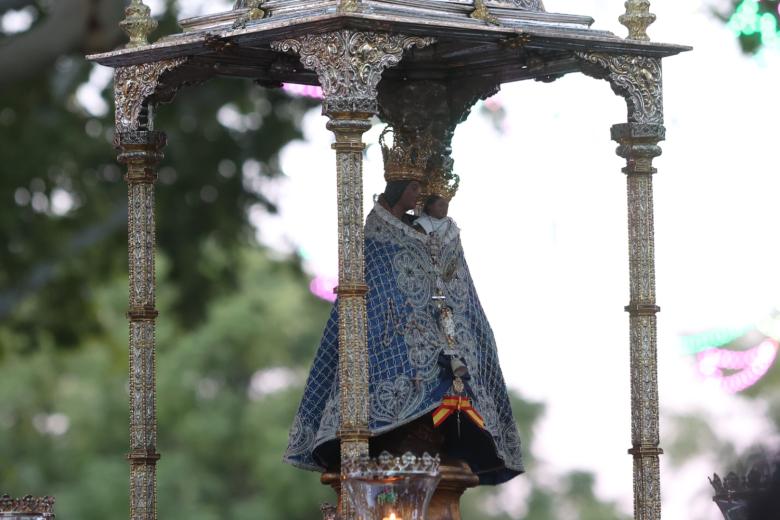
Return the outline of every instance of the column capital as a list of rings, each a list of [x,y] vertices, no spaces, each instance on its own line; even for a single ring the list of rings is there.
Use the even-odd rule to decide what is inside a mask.
[[[346,113],[362,113],[370,116],[377,113],[377,87],[385,69],[395,66],[400,62],[405,51],[414,47],[422,48],[434,44],[435,38],[410,36],[381,32],[344,29],[322,34],[308,34],[300,37],[270,43],[274,51],[296,54],[305,68],[316,72],[324,93],[323,114],[332,117]]]

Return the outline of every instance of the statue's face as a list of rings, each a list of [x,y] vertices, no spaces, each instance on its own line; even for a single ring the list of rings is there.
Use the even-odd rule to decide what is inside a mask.
[[[440,198],[431,203],[428,207],[428,213],[431,217],[439,219],[447,217],[448,211],[448,202],[445,198]]]
[[[407,186],[404,191],[399,201],[398,200],[398,205],[401,205],[404,211],[410,210],[415,208],[417,200],[420,194],[421,187],[419,181],[411,181]]]

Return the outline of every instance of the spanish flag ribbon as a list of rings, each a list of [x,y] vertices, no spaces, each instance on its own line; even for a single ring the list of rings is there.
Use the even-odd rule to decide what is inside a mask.
[[[446,395],[443,400],[441,405],[432,414],[434,427],[439,427],[453,412],[464,412],[478,427],[485,429],[484,420],[476,410],[472,406],[471,401],[468,397],[453,395]]]

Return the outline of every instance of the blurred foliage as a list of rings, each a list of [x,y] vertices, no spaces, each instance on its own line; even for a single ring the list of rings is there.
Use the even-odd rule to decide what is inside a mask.
[[[160,517],[173,519],[260,518],[313,519],[328,493],[313,473],[303,472],[280,462],[305,373],[304,361],[310,359],[330,306],[314,298],[308,291],[304,276],[294,264],[271,261],[259,250],[238,254],[238,291],[213,299],[205,308],[206,319],[192,327],[164,317],[177,297],[175,286],[167,283],[171,271],[161,273],[158,373],[159,451],[164,455],[159,467]],[[127,448],[127,328],[121,312],[126,303],[126,279],[119,277],[94,293],[100,309],[95,333],[83,338],[80,349],[62,351],[50,341],[30,353],[8,349],[0,369],[0,393],[4,398],[0,413],[0,480],[4,490],[56,495],[58,516],[85,520],[122,517],[127,509],[127,463],[121,455]],[[274,386],[258,384],[263,378],[270,379],[283,366]],[[14,339],[6,326],[0,326],[3,343]],[[296,500],[289,500],[290,492],[307,488]]]
[[[48,334],[58,348],[76,346],[82,335],[92,332],[99,310],[95,305],[93,291],[127,266],[125,228],[126,189],[112,149],[113,111],[85,106],[79,101],[94,67],[80,57],[62,57],[53,70],[43,72],[36,79],[6,88],[0,98],[0,156],[2,160],[0,219],[0,319],[9,320],[28,350],[37,348]],[[214,80],[205,88],[182,90],[173,104],[159,108],[156,126],[168,133],[169,143],[157,193],[159,250],[171,260],[169,282],[179,289],[172,309],[178,319],[193,324],[203,318],[205,302],[236,287],[236,272],[232,266],[242,245],[253,243],[254,232],[247,220],[247,209],[258,203],[272,212],[274,207],[262,194],[262,178],[279,174],[275,155],[284,144],[300,136],[298,123],[311,101],[289,98],[279,91],[264,89],[249,82]],[[160,25],[173,32],[176,12],[170,9]],[[101,93],[106,107],[112,106],[110,82]],[[204,254],[208,247],[219,249],[221,255]],[[218,119],[236,122],[228,129]]]
[[[300,471],[280,462],[309,363],[329,308],[308,293],[306,277],[295,259],[274,260],[257,244],[247,211],[257,205],[273,212],[273,204],[262,195],[265,179],[280,174],[276,154],[289,140],[299,137],[298,121],[312,103],[245,82],[212,80],[205,88],[183,90],[172,105],[160,107],[155,125],[170,136],[157,193],[159,261],[158,327],[159,517],[172,520],[317,519],[319,503],[334,498],[315,473]],[[125,517],[127,513],[128,464],[122,455],[128,448],[127,371],[126,190],[111,147],[113,122],[109,84],[100,83],[100,70],[77,56],[62,56],[52,70],[44,70],[34,79],[5,88],[0,99],[0,201],[0,407],[0,493],[56,495],[58,517],[88,520]],[[524,511],[526,520],[617,520],[626,518],[611,504],[600,502],[593,493],[593,475],[578,472],[552,477],[532,455],[534,427],[545,407],[512,396],[529,472],[507,487],[474,489],[466,494],[463,517],[473,520],[506,520]],[[160,33],[175,32],[176,2],[168,1]],[[97,101],[88,96],[93,85],[101,86]]]

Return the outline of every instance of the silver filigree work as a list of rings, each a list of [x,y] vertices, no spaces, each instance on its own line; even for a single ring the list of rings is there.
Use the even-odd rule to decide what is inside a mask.
[[[150,131],[120,132],[116,136],[116,144],[120,151],[118,160],[127,166],[128,201],[129,321],[130,452],[128,456],[131,466],[130,489],[130,520],[156,520],[156,461],[160,458],[156,451],[157,445],[155,321],[157,314],[155,307],[155,236],[156,230],[154,184],[157,178],[156,168],[162,158],[161,151],[166,141],[164,133]]]
[[[662,452],[659,447],[659,414],[657,368],[657,314],[655,281],[654,248],[653,175],[656,171],[652,164],[653,159],[662,153],[657,143],[665,137],[665,128],[659,124],[626,123],[612,126],[612,138],[619,143],[617,154],[626,159],[627,190],[630,290],[630,303],[626,308],[630,313],[631,405],[632,448],[629,452],[634,456],[634,486],[635,518],[646,520],[660,520],[661,510],[659,456]]]
[[[324,113],[345,112],[376,112],[376,89],[384,70],[399,63],[405,51],[415,46],[419,48],[429,46],[435,42],[434,38],[409,36],[379,32],[360,32],[349,30],[341,30],[323,34],[313,34],[272,43],[271,48],[277,51],[297,54],[305,68],[316,71],[325,96]]]
[[[596,78],[608,80],[614,92],[626,99],[628,111],[628,121],[632,123],[649,124],[663,124],[662,67],[660,58],[632,55],[615,55],[602,53],[576,52],[575,55],[584,62],[583,72]]]
[[[55,519],[53,508],[55,500],[52,496],[36,497],[29,495],[19,498],[13,498],[8,495],[2,495],[0,498],[0,518],[39,520],[46,519]]]
[[[147,101],[157,90],[161,76],[165,73],[174,69],[186,62],[187,58],[179,58],[117,68],[114,75],[115,115],[116,132],[129,132],[141,130],[141,117],[142,110]],[[146,129],[153,130],[151,125]]]
[[[317,73],[324,95],[323,112],[331,118],[327,126],[337,137],[333,147],[336,151],[339,236],[339,390],[341,458],[343,462],[368,455],[368,413],[369,407],[366,294],[363,244],[364,240],[362,196],[362,154],[364,147],[361,135],[370,128],[370,117],[377,112],[377,88],[384,70],[399,63],[405,51],[415,46],[424,47],[433,44],[435,39],[376,32],[361,32],[349,30],[340,30],[323,34],[312,34],[272,43],[271,48],[277,51],[297,54],[304,67]],[[342,516],[343,520],[351,520],[355,516],[342,489]]]

